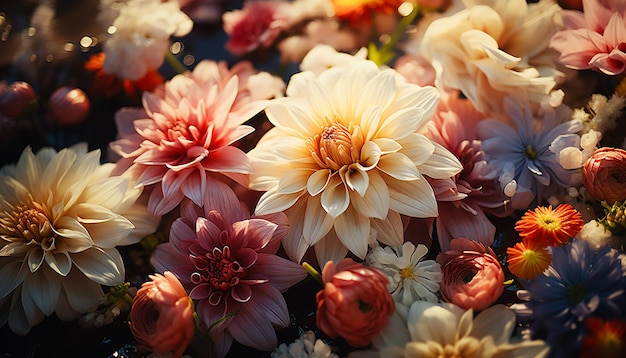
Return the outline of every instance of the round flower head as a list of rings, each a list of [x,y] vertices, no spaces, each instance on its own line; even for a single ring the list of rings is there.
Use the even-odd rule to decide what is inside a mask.
[[[390,246],[401,245],[404,240],[400,214],[416,217],[435,217],[438,213],[434,192],[422,175],[446,179],[462,170],[461,164],[451,153],[416,131],[424,126],[433,114],[439,98],[438,92],[433,88],[408,84],[392,69],[381,70],[372,61],[355,61],[326,70],[316,77],[310,72],[298,73],[292,77],[287,89],[287,97],[272,100],[265,112],[274,126],[248,154],[255,170],[249,183],[252,189],[265,191],[256,208],[257,215],[284,211],[289,218],[291,229],[283,243],[290,258],[299,263],[309,246],[314,246],[319,263],[344,258],[348,250],[363,259],[367,253],[370,228],[375,229],[381,242]]]
[[[606,201],[610,205],[618,201],[626,200],[626,150],[618,148],[603,147],[595,151],[591,157],[586,161],[583,167],[583,179],[584,187],[590,195],[598,200]]]
[[[580,357],[587,358],[595,357],[599,356],[609,358],[617,358],[626,356],[626,321],[622,321],[614,319],[605,320],[595,317],[591,317],[586,320],[585,324],[587,329],[587,333],[584,339]]]
[[[585,333],[584,321],[591,316],[606,319],[624,319],[626,315],[626,280],[625,269],[616,251],[605,245],[596,251],[591,248],[588,242],[575,238],[571,243],[552,248],[552,263],[546,270],[527,285],[527,290],[518,290],[518,296],[526,302],[513,306],[521,318],[531,320],[530,330],[533,336],[545,335],[547,342],[552,346],[559,348],[564,357],[578,356]]]
[[[376,269],[365,266],[350,259],[346,258],[336,265],[331,261],[327,262],[322,273],[324,288],[316,294],[317,307],[316,316],[316,325],[331,338],[342,337],[351,345],[357,347],[364,347],[370,344],[371,339],[385,327],[394,309],[394,301],[387,289],[388,279]]]
[[[172,352],[174,357],[180,357],[194,337],[195,329],[193,304],[180,282],[173,273],[166,271],[163,275],[157,274],[149,276],[151,281],[145,282],[134,297],[130,315],[130,327],[134,337],[144,349],[157,353],[165,353]]]
[[[540,246],[544,247],[561,245],[577,235],[583,227],[584,223],[582,216],[571,204],[560,204],[555,210],[551,207],[539,206],[532,210],[528,210],[516,224],[515,229],[526,242],[535,242]]]
[[[440,284],[440,292],[444,301],[450,302],[464,309],[482,310],[493,304],[504,291],[504,274],[494,251],[481,243],[458,237],[450,242],[451,250],[439,254],[437,260],[442,266],[443,279]]]
[[[169,242],[158,246],[151,261],[157,271],[171,270],[177,275],[192,299],[197,300],[196,312],[206,327],[212,327],[209,333],[216,347],[218,357],[225,357],[234,339],[240,343],[261,350],[270,351],[278,344],[274,327],[285,327],[290,323],[286,302],[281,293],[307,276],[303,267],[276,254],[287,229],[286,217],[281,213],[265,217],[250,217],[240,204],[234,192],[225,183],[217,182],[209,187],[202,209],[186,199],[181,206],[182,217],[172,223]]]
[[[511,247],[506,248],[508,268],[510,272],[519,278],[531,280],[546,269],[550,265],[551,257],[547,249],[541,245],[538,241],[528,239],[518,243]]]
[[[223,175],[242,184],[247,185],[246,175],[252,170],[249,160],[243,151],[231,144],[255,130],[242,124],[262,109],[265,102],[252,100],[243,80],[237,75],[242,66],[234,67],[229,71],[223,63],[204,61],[197,65],[193,72],[176,76],[165,84],[164,88],[154,93],[143,92],[143,109],[124,109],[117,112],[116,121],[121,138],[111,143],[111,150],[123,158],[117,161],[117,172],[126,172],[137,180],[139,185],[148,186],[151,191],[148,206],[151,212],[160,217],[175,208],[186,196],[201,206],[206,188]]]
[[[0,273],[3,283],[0,290],[0,326],[7,322],[14,332],[23,335],[47,316],[54,313],[63,320],[72,320],[98,305],[103,293],[101,285],[114,286],[124,281],[124,264],[116,246],[133,244],[156,229],[157,221],[149,215],[145,207],[136,202],[141,193],[128,178],[109,176],[115,166],[111,164],[100,165],[100,151],[87,152],[87,146],[82,144],[56,152],[53,148],[45,148],[34,154],[29,147],[25,149],[16,165],[5,166],[0,172]]]

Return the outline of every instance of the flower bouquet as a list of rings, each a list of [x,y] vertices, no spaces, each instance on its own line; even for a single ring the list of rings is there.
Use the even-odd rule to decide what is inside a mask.
[[[621,122],[626,101],[626,1],[592,0],[244,0],[88,0],[15,4],[1,10],[0,151],[0,318],[5,356],[48,356],[165,357],[559,357],[586,356],[621,357],[626,353],[626,126]]]

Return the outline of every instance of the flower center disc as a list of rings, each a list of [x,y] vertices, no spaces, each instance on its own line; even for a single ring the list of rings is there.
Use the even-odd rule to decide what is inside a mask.
[[[308,141],[312,156],[316,161],[320,167],[334,170],[338,170],[345,165],[349,165],[355,162],[352,153],[353,149],[352,132],[341,123],[335,123],[322,129],[321,133]]]

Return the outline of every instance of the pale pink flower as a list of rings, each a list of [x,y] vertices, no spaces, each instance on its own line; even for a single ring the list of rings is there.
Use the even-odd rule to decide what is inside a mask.
[[[163,275],[157,274],[148,276],[151,280],[144,283],[134,298],[130,315],[130,328],[134,337],[142,348],[155,353],[173,353],[173,357],[180,357],[193,339],[195,333],[194,310],[194,305],[180,282],[172,272],[166,271]]]
[[[249,217],[232,190],[224,183],[216,182],[207,189],[202,210],[186,199],[181,206],[182,217],[174,221],[171,228],[169,242],[158,246],[151,261],[157,271],[171,270],[176,274],[192,299],[197,300],[196,311],[201,321],[210,329],[209,333],[216,346],[218,357],[225,357],[234,339],[243,345],[270,352],[277,344],[274,326],[285,327],[290,323],[286,302],[281,293],[306,277],[307,273],[300,265],[276,255],[282,239],[288,231],[287,219],[282,213],[261,217]]]
[[[406,78],[408,82],[422,86],[435,85],[435,71],[431,64],[427,60],[420,56],[416,55],[404,55],[397,59],[394,65],[395,69]]]
[[[324,288],[316,294],[317,307],[316,316],[316,325],[331,338],[342,337],[351,345],[357,347],[363,347],[369,345],[372,338],[384,328],[394,311],[395,305],[393,298],[387,289],[388,279],[378,269],[366,266],[347,258],[336,264],[332,261],[327,262],[324,266],[322,274]]]
[[[272,100],[265,112],[274,127],[263,136],[255,148],[248,153],[255,168],[250,180],[251,189],[265,191],[256,208],[257,215],[285,211],[292,227],[282,243],[291,260],[299,262],[311,245],[321,266],[328,260],[340,260],[350,251],[361,258],[365,258],[371,233],[377,232],[377,239],[387,245],[399,245],[404,241],[401,215],[417,217],[435,217],[438,213],[434,192],[424,177],[449,178],[462,170],[461,163],[448,151],[418,132],[430,120],[439,99],[436,89],[407,83],[392,69],[381,69],[371,61],[356,61],[328,69],[316,77],[312,72],[302,72],[292,76],[287,89],[287,97]]]
[[[440,284],[440,292],[444,301],[452,303],[466,309],[482,310],[490,306],[500,297],[504,290],[504,274],[494,251],[489,247],[481,243],[463,238],[456,238],[450,242],[451,249],[438,255],[436,260],[442,267],[443,278]]]
[[[285,11],[281,9],[285,6],[285,2],[272,0],[265,1],[259,0],[249,0],[244,3],[242,10],[234,10],[224,13],[222,17],[224,26],[224,31],[231,37],[225,47],[232,53],[239,56],[250,52],[259,47],[269,47],[283,30],[286,28],[289,22]]]
[[[566,29],[555,34],[549,45],[561,53],[559,60],[568,67],[577,70],[596,68],[608,75],[616,75],[622,73],[626,67],[626,7],[626,3],[622,1],[583,0],[583,11],[563,10],[563,19]]]
[[[464,237],[468,239],[481,242],[488,246],[492,244],[497,230],[486,215],[490,214],[502,216],[508,214],[505,206],[507,199],[501,189],[498,180],[498,172],[485,159],[485,154],[475,129],[476,124],[485,117],[474,108],[470,102],[459,97],[456,91],[443,97],[433,119],[428,125],[428,136],[454,154],[463,165],[463,170],[453,177],[444,179],[427,178],[433,187],[438,201],[439,215],[436,222],[438,240],[442,251],[448,250],[450,241],[456,237]]]
[[[155,93],[143,92],[143,109],[122,109],[115,115],[120,139],[111,143],[110,148],[122,158],[117,163],[117,172],[128,171],[130,175],[137,179],[138,184],[152,188],[148,205],[151,212],[160,216],[170,211],[178,205],[184,197],[191,198],[198,206],[202,203],[204,192],[211,182],[224,175],[246,186],[247,176],[253,170],[246,154],[231,144],[255,130],[252,126],[241,125],[261,110],[266,102],[251,100],[249,92],[235,72],[243,70],[244,77],[248,75],[248,65],[238,66],[229,71],[223,63],[204,61],[197,65],[193,72],[176,76]]]
[[[148,214],[145,205],[138,201],[142,190],[126,177],[110,176],[115,164],[100,164],[100,151],[87,152],[87,144],[82,144],[56,152],[53,148],[44,148],[35,154],[27,147],[16,164],[4,166],[0,172],[0,275],[2,283],[0,289],[0,326],[8,322],[11,330],[21,335],[27,334],[31,328],[53,313],[62,320],[72,320],[97,307],[103,294],[102,285],[113,286],[124,282],[125,269],[122,257],[115,247],[137,243],[144,236],[154,232],[158,222]]]

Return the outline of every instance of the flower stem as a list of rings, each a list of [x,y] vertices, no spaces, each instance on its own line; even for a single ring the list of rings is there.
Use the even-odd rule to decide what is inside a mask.
[[[377,48],[374,42],[370,42],[368,49],[368,58],[380,66],[389,63],[395,56],[393,49],[405,34],[407,27],[413,23],[420,11],[420,7],[415,3],[410,13],[405,16],[403,16],[399,23],[390,36],[389,40],[384,43],[380,48]]]
[[[323,280],[322,277],[318,271],[312,266],[306,262],[303,262],[302,265],[307,272],[321,285],[324,286]]]
[[[166,62],[179,74],[181,74],[187,71],[187,69],[176,57],[176,56],[169,51],[167,51],[165,57]]]

